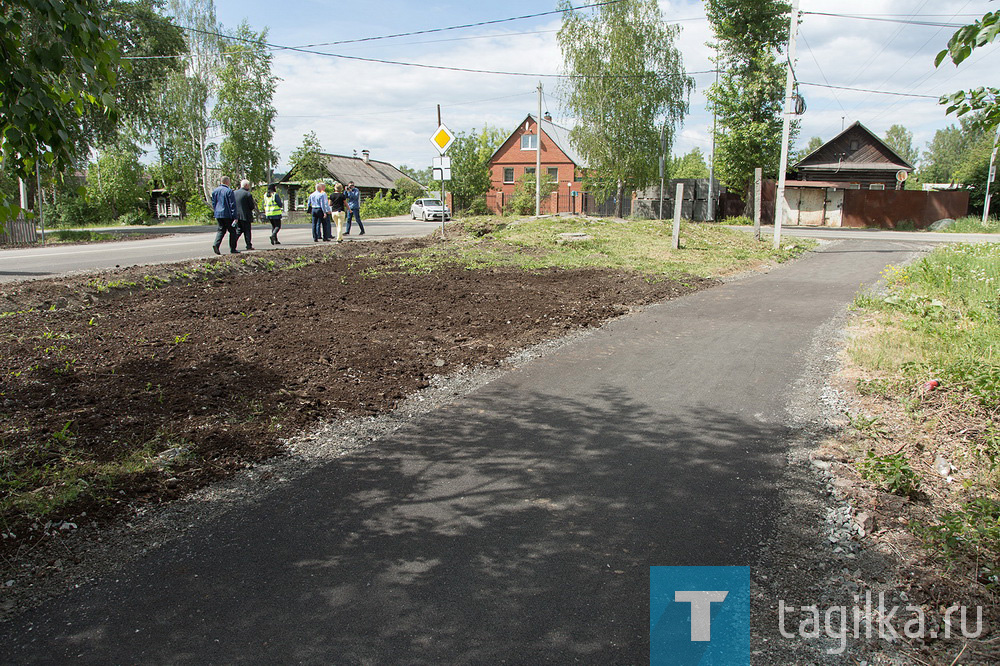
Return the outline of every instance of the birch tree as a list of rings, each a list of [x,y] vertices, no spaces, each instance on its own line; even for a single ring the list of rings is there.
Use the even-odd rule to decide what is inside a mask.
[[[676,130],[688,109],[688,102],[694,82],[685,72],[681,54],[675,45],[680,28],[666,23],[657,2],[653,0],[627,0],[602,6],[592,13],[572,9],[572,4],[564,0],[558,6],[565,11],[557,38],[564,58],[564,69],[568,77],[562,87],[566,98],[564,105],[577,122],[569,137],[586,162],[585,186],[592,192],[604,196],[616,193],[615,215],[621,217],[621,204],[627,188],[643,187],[658,177],[658,160],[660,152],[660,128],[664,129],[668,154]]]

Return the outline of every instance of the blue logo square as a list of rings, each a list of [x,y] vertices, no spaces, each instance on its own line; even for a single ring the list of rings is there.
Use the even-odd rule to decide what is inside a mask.
[[[670,567],[652,566],[650,570],[650,665],[655,666],[665,665],[678,666],[736,666],[750,663],[750,634],[751,612],[750,567]]]

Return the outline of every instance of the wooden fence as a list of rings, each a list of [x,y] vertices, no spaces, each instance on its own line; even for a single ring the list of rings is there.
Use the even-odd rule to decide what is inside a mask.
[[[26,220],[22,212],[16,220],[6,222],[3,232],[0,232],[0,245],[28,245],[37,243],[39,239],[35,223],[33,220]]]

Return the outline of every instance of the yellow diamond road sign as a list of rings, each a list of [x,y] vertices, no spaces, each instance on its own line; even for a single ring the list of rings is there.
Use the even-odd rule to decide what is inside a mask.
[[[431,141],[442,155],[446,152],[455,139],[455,137],[447,127],[442,124],[431,137]]]

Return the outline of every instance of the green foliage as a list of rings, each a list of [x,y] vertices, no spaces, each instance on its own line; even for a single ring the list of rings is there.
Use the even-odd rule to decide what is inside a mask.
[[[90,201],[86,197],[75,194],[66,193],[57,196],[54,203],[45,207],[45,218],[47,227],[58,228],[65,228],[98,225],[104,221],[101,209],[98,205]]]
[[[144,170],[139,160],[142,152],[135,143],[124,138],[115,144],[104,146],[100,149],[97,162],[90,165],[88,169],[88,196],[99,206],[108,212],[111,218],[116,218],[125,213],[134,212],[147,206],[148,200],[148,192],[144,177]]]
[[[789,164],[793,165],[799,162],[823,145],[824,143],[823,139],[818,136],[814,136],[809,139],[806,146],[792,155],[789,159]]]
[[[106,23],[92,0],[6,0],[0,16],[0,51],[3,55],[5,75],[0,78],[0,169],[26,180],[34,177],[35,162],[41,161],[61,172],[72,165],[79,131],[78,119],[92,107],[112,118],[116,116],[114,92],[120,60],[119,44],[106,36]],[[20,212],[19,200],[0,192],[0,226]]]
[[[505,213],[515,215],[533,215],[535,211],[536,195],[535,197],[536,181],[534,174],[524,174],[518,182],[512,195],[505,205]],[[543,198],[549,196],[557,187],[558,183],[547,174],[541,174],[541,194]]]
[[[323,149],[314,130],[303,135],[302,144],[291,152],[289,158],[295,180],[301,181],[306,180],[315,180],[323,178],[329,175],[325,165],[325,161],[322,156]]]
[[[412,200],[423,196],[424,190],[419,184],[408,178],[399,178],[394,183],[394,189],[399,198]]]
[[[881,456],[876,455],[873,451],[868,451],[866,458],[858,462],[857,466],[863,478],[875,484],[880,488],[890,493],[902,496],[912,496],[919,488],[920,483],[918,475],[912,469],[905,454],[901,451],[897,453]]]
[[[422,185],[427,186],[431,185],[432,173],[432,168],[428,167],[424,169],[418,170],[405,165],[400,165],[399,170],[403,173]]]
[[[1000,217],[994,216],[990,216],[984,223],[981,216],[967,216],[962,218],[956,219],[954,224],[942,230],[943,232],[952,233],[1000,233]]]
[[[116,224],[123,226],[137,226],[141,225],[146,226],[151,226],[153,223],[153,219],[147,214],[138,210],[132,210],[120,215],[115,221]]]
[[[919,158],[919,150],[913,146],[912,141],[913,137],[912,133],[903,126],[898,124],[893,124],[887,131],[885,137],[885,141],[896,153],[910,164],[915,166]]]
[[[710,107],[717,113],[718,123],[716,134],[715,173],[729,188],[738,192],[749,192],[755,168],[763,168],[765,178],[776,178],[780,160],[785,71],[778,59],[787,37],[787,17],[791,6],[778,0],[707,0],[706,12],[715,35],[717,52],[716,64],[723,72],[719,79],[706,93]],[[790,139],[794,141],[798,124],[793,124]]]
[[[981,19],[960,28],[951,36],[946,49],[939,52],[935,60],[935,67],[940,66],[943,61],[949,57],[956,66],[969,57],[974,49],[982,47],[994,41],[1000,32],[1000,12],[988,12]],[[940,104],[947,105],[946,113],[961,116],[971,112],[978,112],[984,126],[992,128],[1000,124],[1000,88],[992,87],[980,87],[972,89],[958,91],[949,95],[944,95],[939,99]]]
[[[559,7],[566,10],[557,38],[562,52],[566,74],[577,75],[564,80],[565,108],[579,121],[569,135],[586,162],[591,190],[599,196],[616,192],[619,203],[626,187],[643,187],[658,178],[658,158],[661,152],[659,134],[663,127],[668,151],[673,142],[675,130],[688,110],[688,100],[695,83],[685,72],[680,51],[674,46],[680,29],[665,22],[656,0],[627,0],[602,6],[591,15],[573,8],[568,0],[561,0]],[[620,205],[615,216],[621,216]]]
[[[752,218],[744,216],[739,216],[735,217],[726,218],[725,223],[727,225],[752,226],[754,222]]]
[[[409,214],[411,205],[414,199],[410,197],[402,197],[392,194],[384,195],[383,192],[378,192],[375,196],[364,200],[361,204],[360,212],[362,219],[391,217]]]
[[[452,162],[452,179],[448,185],[448,189],[452,193],[455,210],[463,210],[470,206],[474,200],[488,193],[492,186],[489,159],[510,133],[485,125],[482,131],[478,132],[474,129],[469,133],[458,133],[448,152]]]
[[[210,204],[200,197],[196,196],[188,200],[185,207],[185,216],[190,219],[197,220],[203,220],[207,222],[214,221],[214,212]]]
[[[884,314],[883,327],[877,336],[866,338],[863,344],[852,344],[851,354],[860,364],[887,376],[900,376],[914,385],[938,377],[946,389],[968,396],[988,411],[1000,409],[1000,364],[988,350],[1000,348],[1000,300],[997,296],[997,286],[1000,282],[1000,248],[992,244],[958,244],[938,249],[907,267],[887,269],[888,293],[885,297],[856,299],[856,306]]]
[[[925,545],[947,557],[954,558],[965,556],[976,559],[985,564],[983,574],[994,586],[1000,582],[998,566],[998,557],[1000,557],[1000,502],[994,499],[981,497],[962,504],[958,509],[941,514],[935,524],[924,524],[914,525],[916,533],[923,538]]]
[[[671,159],[669,170],[669,178],[675,179],[698,178],[709,178],[709,170],[702,152],[697,146],[685,155]]]
[[[267,182],[270,167],[278,160],[272,145],[276,111],[273,105],[273,96],[279,79],[271,73],[273,56],[266,44],[267,28],[257,34],[244,19],[228,42],[225,64],[218,76],[221,82],[218,94],[219,100],[212,113],[226,135],[219,148],[222,172],[238,179],[246,178],[253,183]]]

